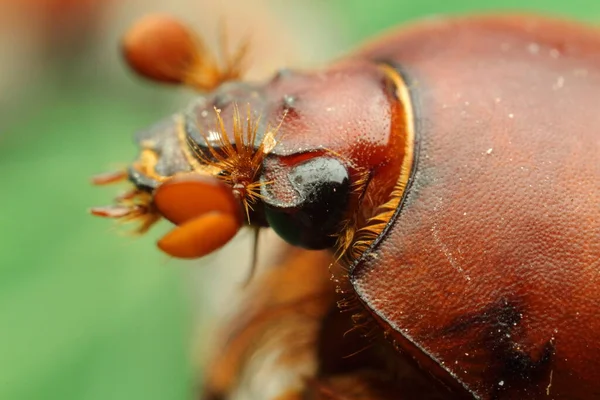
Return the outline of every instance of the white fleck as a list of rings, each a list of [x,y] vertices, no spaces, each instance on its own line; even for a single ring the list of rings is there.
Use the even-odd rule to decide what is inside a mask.
[[[486,152],[486,154],[490,155],[493,151],[493,148],[489,148]]]
[[[499,387],[500,386],[503,386],[504,385],[504,381],[502,380],[498,382]]]
[[[263,152],[264,154],[268,154],[274,149],[277,144],[277,142],[275,138],[275,132],[271,131],[269,131],[264,135],[263,142]]]
[[[469,354],[467,353],[465,353],[465,356],[469,356]]]
[[[565,80],[563,76],[559,76],[557,79],[557,81],[553,84],[552,89],[554,90],[558,90],[564,86],[564,84]]]
[[[528,46],[528,51],[532,54],[538,54],[540,49],[540,48],[539,44],[535,43],[530,43]]]
[[[464,276],[464,278],[469,282],[470,278],[465,272],[450,250],[446,245],[440,238],[438,234],[438,228],[436,224],[434,224],[431,229],[433,238],[436,243],[439,247],[442,252],[445,256],[452,268],[453,268],[459,273]],[[434,207],[434,211],[435,211],[437,207]]]
[[[220,132],[212,130],[210,130],[209,132],[208,130],[207,140],[208,142],[213,143],[220,141],[221,137],[221,136]]]
[[[560,55],[559,51],[556,49],[551,49],[549,53],[552,58],[557,59]]]
[[[203,110],[201,113],[201,115],[204,119],[205,118],[208,116],[208,112],[207,110]]]
[[[496,103],[500,103],[501,102],[501,98],[500,97],[496,97],[495,100]]]
[[[464,212],[463,215],[466,216],[467,214],[467,212]]]
[[[469,106],[470,103],[467,101],[466,100],[464,104],[467,106]]]
[[[553,370],[551,370],[549,378],[549,383],[546,389],[546,395],[549,396],[550,394],[550,390],[552,385],[553,375]]]
[[[334,108],[332,107],[327,107],[326,110],[328,112],[330,112],[334,110]]]
[[[515,114],[512,113],[508,114],[508,117],[512,119],[513,117],[514,119],[514,115]]]

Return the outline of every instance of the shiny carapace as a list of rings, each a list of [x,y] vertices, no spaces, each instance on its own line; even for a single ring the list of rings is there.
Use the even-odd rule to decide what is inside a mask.
[[[178,258],[198,258],[220,249],[242,228],[270,229],[287,243],[283,259],[256,281],[238,316],[224,326],[223,340],[203,380],[206,399],[414,399],[421,398],[542,399],[590,399],[600,397],[600,112],[600,31],[577,24],[542,17],[513,15],[431,19],[404,27],[323,68],[307,71],[281,69],[263,83],[243,81],[246,46],[219,63],[197,36],[167,16],[146,17],[126,35],[123,48],[127,61],[138,74],[159,82],[187,85],[203,93],[185,109],[135,136],[141,153],[126,171],[97,177],[96,184],[128,179],[133,188],[111,206],[93,209],[94,214],[139,222],[140,232],[165,217],[174,227],[157,245],[165,252]]]

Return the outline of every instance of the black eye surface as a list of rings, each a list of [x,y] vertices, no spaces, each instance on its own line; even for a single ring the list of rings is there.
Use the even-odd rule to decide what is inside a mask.
[[[284,240],[293,245],[310,249],[322,249],[332,247],[336,240],[335,236],[346,213],[349,200],[350,188],[350,182],[347,169],[341,162],[333,158],[317,157],[299,164],[286,174],[293,192],[284,200],[275,197],[268,189],[268,185],[264,185],[263,192],[266,218],[268,223]]]

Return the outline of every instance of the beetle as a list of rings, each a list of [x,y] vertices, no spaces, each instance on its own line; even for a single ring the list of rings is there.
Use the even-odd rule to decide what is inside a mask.
[[[181,24],[163,15],[146,18],[125,35],[124,54],[131,67],[141,75],[157,81],[189,85],[203,92],[186,110],[136,135],[141,155],[127,170],[94,179],[99,184],[128,179],[135,187],[110,206],[92,210],[95,215],[142,221],[141,232],[163,216],[176,226],[157,245],[173,257],[197,258],[218,250],[244,226],[268,228],[288,243],[275,268],[258,278],[238,316],[226,326],[225,340],[205,378],[205,398],[332,399],[473,398],[483,399],[546,398],[590,399],[600,397],[600,117],[595,105],[600,103],[600,31],[577,23],[536,15],[483,15],[432,18],[404,26],[323,68],[311,71],[281,70],[263,84],[241,80],[244,47],[220,66],[197,37]],[[361,351],[350,331],[367,337],[369,346]]]

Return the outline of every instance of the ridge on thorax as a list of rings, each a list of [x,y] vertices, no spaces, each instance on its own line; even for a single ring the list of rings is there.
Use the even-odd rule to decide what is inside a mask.
[[[354,326],[352,330],[360,330],[366,338],[372,338],[377,330],[373,328],[374,321],[360,302],[350,281],[350,274],[355,265],[371,248],[386,231],[392,221],[398,213],[412,175],[415,159],[415,126],[412,101],[406,81],[393,67],[387,64],[381,64],[380,67],[385,74],[394,83],[396,101],[401,110],[402,121],[392,134],[404,136],[404,156],[397,181],[386,199],[380,204],[373,204],[373,199],[360,199],[372,204],[356,207],[356,212],[345,221],[335,247],[335,262],[330,267],[331,276],[336,286],[336,291],[341,297],[337,303],[338,307],[342,312],[351,313]],[[369,171],[365,171],[355,185],[356,192],[364,191],[369,182],[370,176]],[[368,209],[365,216],[365,209]]]

